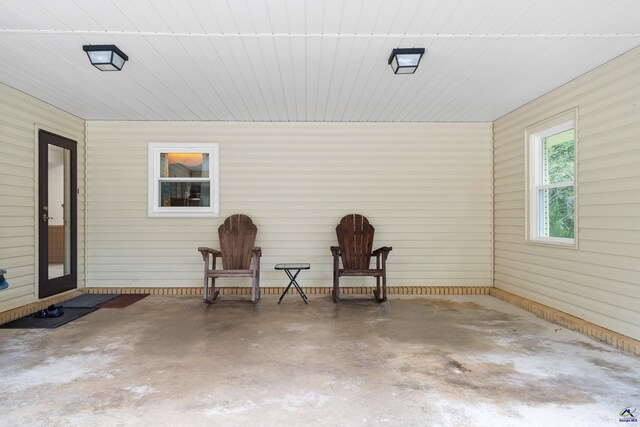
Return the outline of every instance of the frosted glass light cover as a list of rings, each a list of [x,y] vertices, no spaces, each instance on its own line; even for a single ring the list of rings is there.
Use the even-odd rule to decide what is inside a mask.
[[[111,62],[111,56],[112,52],[110,51],[89,51],[88,54],[90,58],[91,63],[95,65],[98,64],[107,64]]]
[[[113,64],[116,68],[120,70],[123,66],[125,61],[124,58],[123,58],[116,53],[114,51],[113,58]]]
[[[418,64],[421,56],[421,54],[398,54],[396,56],[400,67],[417,67]]]
[[[413,66],[415,67],[401,67],[397,70],[396,74],[412,74],[416,71],[417,67]]]

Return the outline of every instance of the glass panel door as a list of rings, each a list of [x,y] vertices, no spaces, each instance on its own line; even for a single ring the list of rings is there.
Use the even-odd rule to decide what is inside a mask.
[[[39,294],[41,298],[76,288],[77,284],[77,251],[76,213],[77,209],[76,142],[44,131],[39,131],[39,284]]]
[[[70,215],[70,162],[71,154],[70,150],[50,144],[48,144],[48,204],[43,206],[43,210],[47,216],[48,236],[48,278],[51,279],[71,274],[70,249],[70,229],[69,225]]]

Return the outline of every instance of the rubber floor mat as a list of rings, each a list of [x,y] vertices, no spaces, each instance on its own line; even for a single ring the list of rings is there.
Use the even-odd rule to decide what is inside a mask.
[[[69,300],[59,303],[65,308],[91,308],[114,298],[120,294],[83,294]]]
[[[98,305],[97,308],[124,308],[129,306],[135,303],[148,296],[148,294],[123,294],[116,297]]]
[[[53,318],[39,318],[35,317],[35,314],[31,314],[2,325],[0,325],[0,328],[5,329],[51,329],[56,328],[77,319],[99,309],[95,307],[89,308],[65,308],[63,309],[64,313],[61,316]]]

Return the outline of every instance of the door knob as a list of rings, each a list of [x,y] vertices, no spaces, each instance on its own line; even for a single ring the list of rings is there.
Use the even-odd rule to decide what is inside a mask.
[[[48,206],[43,206],[42,209],[43,212],[42,217],[43,222],[48,222],[49,219],[53,219],[53,218],[48,216]]]

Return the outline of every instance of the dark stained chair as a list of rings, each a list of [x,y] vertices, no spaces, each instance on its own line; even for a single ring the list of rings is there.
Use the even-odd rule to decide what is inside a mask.
[[[385,246],[372,251],[373,240],[375,229],[364,216],[357,214],[350,214],[342,218],[336,229],[337,238],[339,246],[332,246],[331,250],[333,257],[333,299],[335,303],[339,303],[339,278],[343,276],[372,276],[376,278],[376,289],[373,294],[378,302],[383,302],[387,300],[386,279],[386,262],[388,255],[392,248]],[[370,268],[371,256],[376,256],[376,269]],[[343,268],[339,269],[339,261],[341,257]]]
[[[260,296],[260,289],[259,284],[261,247],[254,247],[257,232],[257,228],[248,216],[240,214],[235,214],[228,217],[218,229],[219,239],[221,250],[217,250],[206,247],[199,247],[198,250],[201,254],[204,261],[204,279],[203,298],[206,303],[210,303],[217,298],[219,292],[215,288],[215,278],[234,277],[252,277],[252,285],[251,302],[258,303]],[[222,258],[222,265],[218,270],[216,266],[216,257]],[[209,299],[208,282],[211,277],[211,291],[212,299]]]

